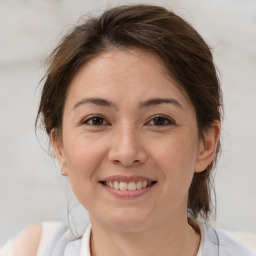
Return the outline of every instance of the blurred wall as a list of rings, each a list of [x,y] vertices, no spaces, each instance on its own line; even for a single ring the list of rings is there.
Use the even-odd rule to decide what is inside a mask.
[[[118,4],[131,3],[144,3],[161,4],[172,9],[193,24],[213,49],[215,61],[219,69],[224,96],[225,116],[222,133],[223,147],[223,153],[218,165],[216,178],[218,223],[234,230],[256,231],[255,213],[256,209],[256,169],[255,165],[256,145],[256,15],[256,0],[173,0],[141,1],[75,0],[0,0],[0,244],[4,243],[9,237],[14,235],[28,223],[46,220],[65,220],[67,215],[67,200],[69,194],[66,182],[60,175],[56,163],[46,152],[48,147],[47,140],[39,131],[37,139],[34,130],[34,124],[40,92],[39,82],[45,69],[44,60],[68,28],[83,14],[96,14],[108,7]]]

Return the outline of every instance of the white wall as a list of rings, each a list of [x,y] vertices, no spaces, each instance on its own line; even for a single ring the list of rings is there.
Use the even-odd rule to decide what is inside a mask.
[[[55,219],[65,220],[67,209],[67,199],[66,186],[54,162],[44,150],[47,146],[39,132],[40,145],[34,133],[34,123],[40,90],[38,83],[44,71],[43,61],[53,48],[60,37],[70,25],[76,22],[78,17],[89,12],[97,13],[106,6],[112,6],[119,3],[138,3],[147,1],[108,1],[78,0],[74,1],[62,0],[0,0],[0,7],[0,244],[30,222]],[[218,209],[218,222],[229,228],[256,232],[255,214],[256,210],[256,169],[255,165],[256,145],[256,12],[256,0],[250,0],[195,0],[163,1],[157,0],[146,3],[162,4],[174,10],[194,25],[213,49],[216,63],[220,71],[224,95],[225,111],[225,118],[222,135],[223,143],[223,152],[217,170],[216,182]]]

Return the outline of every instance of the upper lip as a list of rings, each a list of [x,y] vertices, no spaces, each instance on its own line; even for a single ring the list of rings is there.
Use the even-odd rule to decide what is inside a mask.
[[[114,176],[109,176],[99,181],[105,182],[110,181],[126,182],[128,182],[126,183],[131,182],[143,181],[152,182],[156,180],[147,177],[139,176],[132,176],[116,175],[112,175]]]

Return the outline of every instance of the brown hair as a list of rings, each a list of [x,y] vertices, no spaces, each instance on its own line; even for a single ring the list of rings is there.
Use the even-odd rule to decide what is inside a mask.
[[[196,110],[199,135],[203,139],[203,132],[212,125],[215,120],[221,120],[221,92],[211,52],[205,42],[192,26],[170,11],[158,6],[142,5],[134,5],[132,6],[121,6],[105,11],[100,17],[88,19],[81,24],[74,27],[70,33],[66,35],[49,57],[50,64],[45,77],[36,123],[40,116],[48,136],[53,128],[61,135],[63,109],[69,84],[76,73],[85,63],[104,52],[114,48],[119,49],[141,48],[152,52],[160,57],[170,73],[189,97]],[[204,219],[208,218],[212,210],[211,196],[212,170],[216,160],[220,145],[218,146],[214,161],[203,172],[195,173],[189,190],[188,207],[188,215],[194,218],[200,217]]]

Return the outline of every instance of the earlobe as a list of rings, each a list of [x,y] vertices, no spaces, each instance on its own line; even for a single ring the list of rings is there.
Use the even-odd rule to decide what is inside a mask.
[[[56,131],[54,128],[51,132],[50,137],[51,143],[53,147],[56,157],[58,161],[62,176],[68,176],[67,168],[66,163],[65,157],[64,156],[63,147],[61,142],[56,133]]]
[[[220,121],[216,120],[207,130],[203,132],[204,138],[204,140],[201,140],[199,143],[197,159],[196,163],[194,168],[196,173],[204,171],[211,163],[213,161],[217,148],[219,142],[220,130]]]

